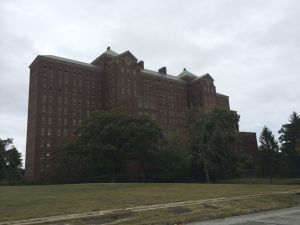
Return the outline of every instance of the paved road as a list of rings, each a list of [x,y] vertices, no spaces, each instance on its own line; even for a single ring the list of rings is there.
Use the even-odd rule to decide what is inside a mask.
[[[223,219],[219,219],[207,221],[199,222],[189,223],[189,225],[300,225],[300,207],[295,207],[291,208],[278,210],[274,210],[266,212],[261,213],[251,214],[240,216],[231,217]]]

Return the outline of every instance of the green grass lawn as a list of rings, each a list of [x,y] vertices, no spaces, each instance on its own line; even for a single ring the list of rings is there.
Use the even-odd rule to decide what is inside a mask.
[[[139,206],[152,204],[204,199],[260,193],[268,194],[272,192],[300,189],[300,185],[254,185],[232,184],[124,184],[116,183],[114,184],[86,184],[64,185],[26,186],[4,186],[0,187],[0,221],[4,221],[20,219],[31,218],[82,212],[97,210],[116,209],[133,206]]]

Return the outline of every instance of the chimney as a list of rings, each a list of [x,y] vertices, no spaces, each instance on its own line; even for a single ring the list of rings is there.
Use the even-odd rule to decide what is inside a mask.
[[[162,68],[158,69],[158,72],[163,74],[166,75],[167,73],[167,69],[164,65],[164,67],[160,67]]]
[[[144,69],[144,61],[140,60],[142,61],[140,61],[137,63],[140,68],[143,69]]]

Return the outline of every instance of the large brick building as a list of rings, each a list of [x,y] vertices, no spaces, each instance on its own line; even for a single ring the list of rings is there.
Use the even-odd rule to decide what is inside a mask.
[[[213,78],[208,74],[197,76],[185,69],[176,76],[168,74],[165,66],[155,71],[144,68],[144,61],[139,61],[129,50],[119,55],[109,48],[91,63],[86,63],[50,55],[38,55],[30,66],[30,79],[27,135],[26,158],[26,176],[28,180],[38,180],[49,173],[55,162],[58,150],[65,142],[74,138],[74,133],[84,119],[94,111],[102,110],[127,112],[134,115],[147,115],[164,129],[172,129],[183,128],[186,124],[186,110],[190,105],[200,110],[222,109],[230,111],[229,97],[216,92]]]

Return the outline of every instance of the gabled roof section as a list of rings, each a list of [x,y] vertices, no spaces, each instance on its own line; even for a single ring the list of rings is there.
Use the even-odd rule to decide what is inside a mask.
[[[197,78],[190,81],[190,83],[193,83],[203,79],[209,79],[213,81],[214,81],[214,80],[210,74],[208,73],[207,73],[203,75],[198,77]]]
[[[71,64],[77,64],[75,65],[91,68],[99,71],[100,67],[87,63],[75,60],[70,59],[57,56],[53,55],[38,55],[34,61],[33,61],[29,67],[37,60],[41,58],[44,59],[51,60],[53,61],[66,63]]]
[[[119,57],[126,56],[124,55],[129,55],[137,61],[139,60],[128,50],[124,52],[119,55]]]
[[[194,74],[190,72],[184,68],[183,70],[177,77],[183,80],[190,81],[188,80],[192,80],[198,77]]]
[[[112,59],[119,55],[119,54],[111,50],[109,46],[108,46],[106,51],[99,56],[94,60],[90,63],[93,64],[95,64],[100,58],[104,57],[108,58],[107,57]]]
[[[114,57],[119,55],[119,54],[111,50],[109,46],[108,45],[107,49],[103,54],[109,55]]]
[[[214,80],[210,74],[208,73],[205,74],[197,78],[198,79],[202,79],[207,78],[212,80],[213,82]]]

